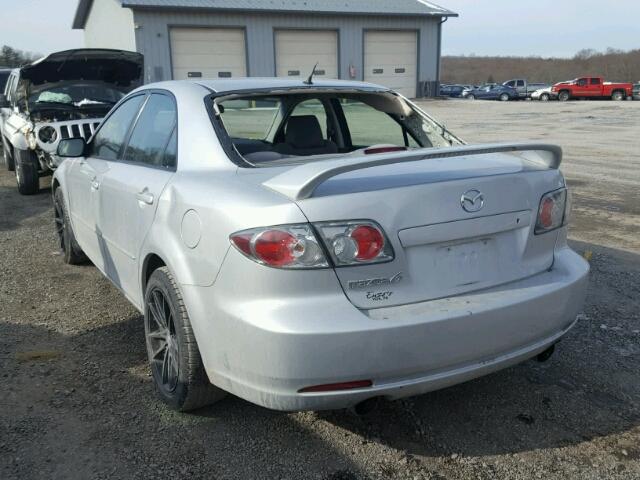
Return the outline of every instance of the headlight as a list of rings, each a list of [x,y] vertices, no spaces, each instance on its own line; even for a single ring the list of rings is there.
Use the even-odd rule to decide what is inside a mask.
[[[54,143],[57,138],[57,133],[54,127],[48,126],[43,126],[38,132],[38,138],[44,143]]]

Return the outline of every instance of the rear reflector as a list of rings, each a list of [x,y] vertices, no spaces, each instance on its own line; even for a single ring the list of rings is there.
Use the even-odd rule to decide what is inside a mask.
[[[300,393],[327,392],[346,390],[364,388],[370,387],[373,385],[371,380],[357,380],[359,381],[354,381],[330,384],[321,385],[306,387],[297,391]]]

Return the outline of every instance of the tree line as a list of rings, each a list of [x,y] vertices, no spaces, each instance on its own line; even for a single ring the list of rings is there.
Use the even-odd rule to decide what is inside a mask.
[[[39,55],[15,49],[7,45],[5,45],[0,48],[0,67],[19,67],[31,63],[41,56]]]
[[[582,76],[602,76],[608,81],[630,82],[635,83],[640,82],[640,49],[625,51],[610,48],[603,52],[587,49],[581,50],[572,58],[513,57],[449,56],[442,57],[441,82],[451,84],[481,84],[487,82],[502,82],[516,78],[524,78],[531,82],[544,82],[550,84],[573,79]]]

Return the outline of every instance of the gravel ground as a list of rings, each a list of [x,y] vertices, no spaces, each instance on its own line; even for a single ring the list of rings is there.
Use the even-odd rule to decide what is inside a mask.
[[[566,149],[565,172],[574,189],[576,206],[571,234],[574,248],[592,259],[592,280],[585,310],[577,327],[566,337],[549,363],[529,362],[462,385],[403,401],[382,404],[376,412],[360,418],[349,411],[287,414],[269,411],[232,397],[208,409],[189,414],[173,414],[155,399],[147,366],[141,317],[93,266],[64,266],[56,249],[49,189],[34,197],[19,197],[10,173],[0,171],[0,372],[4,393],[0,398],[0,479],[97,478],[257,478],[350,480],[361,479],[639,479],[640,475],[640,226],[640,140],[640,103],[578,102],[564,104],[428,101],[423,105],[469,141],[542,139],[561,144]]]

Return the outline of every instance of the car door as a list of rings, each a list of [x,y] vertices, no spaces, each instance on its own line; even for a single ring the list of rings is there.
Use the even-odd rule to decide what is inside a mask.
[[[78,243],[86,254],[98,268],[104,271],[105,257],[101,244],[97,222],[97,218],[99,211],[99,193],[100,183],[109,166],[107,161],[118,157],[123,147],[132,123],[137,116],[141,105],[145,97],[141,95],[137,95],[126,100],[114,109],[110,115],[104,120],[87,147],[87,157],[74,159],[67,167],[66,176],[67,193],[71,223]]]
[[[593,97],[598,97],[602,95],[602,88],[601,79],[596,77],[593,77],[589,79],[588,94],[588,96]]]
[[[574,90],[574,96],[581,97],[589,96],[589,91],[588,78],[580,78],[576,83]]]
[[[175,173],[177,142],[177,111],[174,98],[170,94],[159,91],[154,91],[149,94],[131,131],[125,148],[117,159],[109,160],[109,166],[100,183],[100,204],[98,218],[98,228],[102,241],[101,245],[105,260],[105,274],[136,304],[140,305],[142,300],[138,275],[139,255],[145,237],[153,221],[160,196],[170,178]]]

